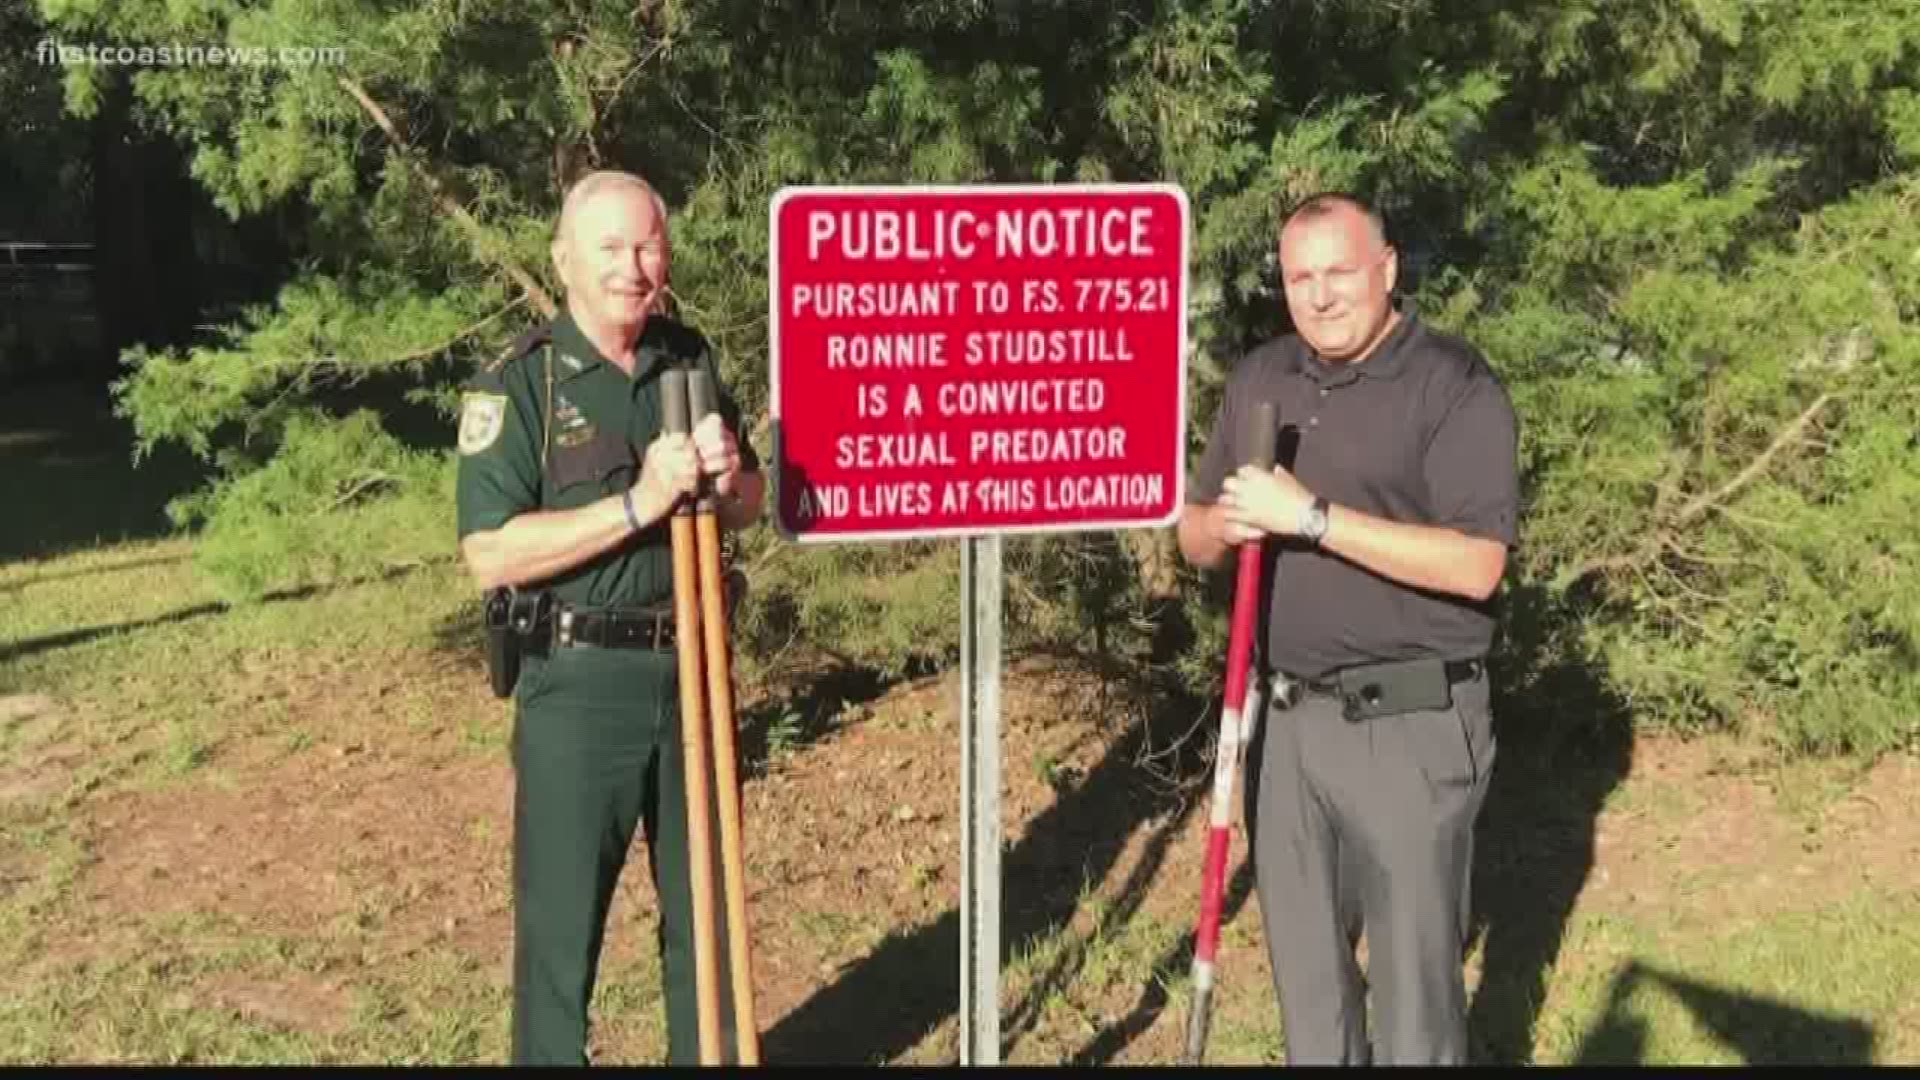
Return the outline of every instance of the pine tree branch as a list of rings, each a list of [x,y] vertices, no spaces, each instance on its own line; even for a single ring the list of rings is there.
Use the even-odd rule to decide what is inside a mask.
[[[1764,473],[1772,459],[1783,449],[1798,439],[1819,413],[1836,395],[1832,390],[1821,394],[1798,416],[1784,427],[1758,456],[1731,479],[1716,490],[1697,497],[1681,508],[1674,518],[1674,523],[1680,525],[1687,524],[1727,501],[1742,488]]]
[[[509,303],[473,324],[459,331],[452,337],[429,347],[407,353],[395,358],[391,362],[395,364],[403,364],[431,358],[439,355],[459,342],[475,334],[490,323],[512,310],[530,297],[523,297]]]
[[[1665,549],[1677,546],[1676,538],[1687,527],[1709,512],[1723,508],[1732,497],[1763,474],[1777,455],[1800,438],[1807,428],[1838,392],[1828,391],[1819,395],[1805,410],[1784,426],[1761,452],[1738,473],[1716,489],[1697,496],[1664,520],[1657,520],[1647,538],[1627,553],[1585,560],[1555,578],[1564,585],[1570,585],[1594,575],[1629,570],[1639,571]]]
[[[392,144],[406,156],[428,188],[437,206],[456,221],[469,233],[484,261],[493,263],[509,275],[543,316],[550,319],[558,313],[558,305],[535,279],[503,252],[489,232],[447,189],[445,185],[427,164],[412,157],[413,149],[384,110],[358,82],[346,76],[339,76],[336,81],[351,96],[386,135]]]
[[[362,475],[346,490],[338,495],[329,506],[329,510],[337,510],[347,505],[359,497],[362,493],[380,485],[396,482],[399,478],[394,474],[381,471],[374,471]]]

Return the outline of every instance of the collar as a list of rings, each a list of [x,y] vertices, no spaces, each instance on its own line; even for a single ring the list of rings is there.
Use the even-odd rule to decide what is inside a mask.
[[[1295,352],[1297,372],[1322,384],[1332,386],[1343,385],[1364,376],[1370,379],[1396,380],[1408,366],[1413,340],[1421,329],[1417,313],[1397,301],[1395,307],[1400,315],[1398,322],[1367,358],[1356,363],[1330,363],[1322,360],[1299,338],[1299,347]]]
[[[574,321],[570,312],[563,311],[553,324],[552,340],[555,379],[564,382],[601,367],[625,380],[626,374],[602,354]],[[632,380],[637,383],[649,376],[665,354],[661,345],[662,317],[657,313],[649,316],[635,345],[636,362]]]

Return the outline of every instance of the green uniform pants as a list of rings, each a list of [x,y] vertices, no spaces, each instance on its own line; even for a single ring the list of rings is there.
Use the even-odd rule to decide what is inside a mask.
[[[672,651],[559,649],[548,658],[528,657],[520,681],[512,750],[515,775],[513,871],[515,936],[512,1053],[514,1064],[586,1065],[587,1008],[594,988],[609,906],[637,824],[644,826],[659,911],[659,943],[668,1025],[670,1064],[694,1064],[698,1061],[695,982],[682,746],[678,721],[677,659]],[[716,857],[714,884],[717,963],[725,1063],[734,1061],[726,987],[725,924]]]

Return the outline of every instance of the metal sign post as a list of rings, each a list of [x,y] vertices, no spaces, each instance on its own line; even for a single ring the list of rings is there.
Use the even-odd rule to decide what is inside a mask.
[[[962,640],[961,657],[962,868],[960,1064],[989,1065],[999,1064],[999,917],[1001,902],[1000,856],[1001,852],[999,743],[1002,598],[1002,540],[997,534],[963,539],[961,577]]]
[[[792,187],[777,192],[770,207],[770,409],[775,434],[773,524],[788,541],[811,543],[953,537],[961,541],[961,1065],[998,1065],[1001,858],[999,713],[1003,599],[1002,537],[1007,534],[1165,527],[1176,521],[1184,498],[1186,308],[1190,215],[1185,193],[1173,184]]]

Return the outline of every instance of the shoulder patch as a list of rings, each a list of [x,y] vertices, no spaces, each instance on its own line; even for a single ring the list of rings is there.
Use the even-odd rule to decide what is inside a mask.
[[[508,398],[503,394],[468,392],[463,394],[457,446],[462,455],[473,455],[486,450],[496,442],[503,428]]]

